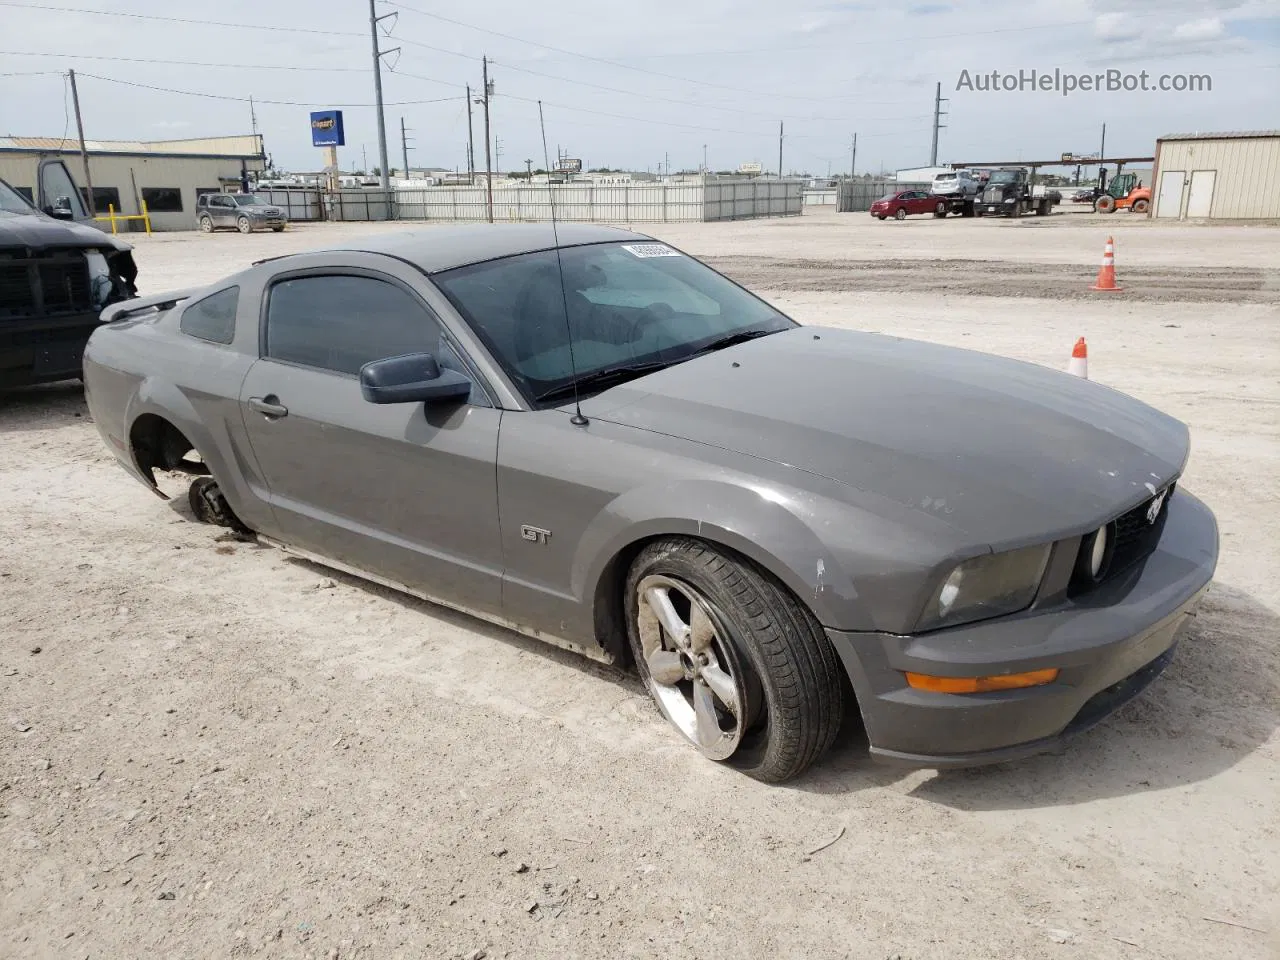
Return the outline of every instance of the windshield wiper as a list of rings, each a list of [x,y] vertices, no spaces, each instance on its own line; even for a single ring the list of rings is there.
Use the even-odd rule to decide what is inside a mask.
[[[609,368],[582,375],[569,382],[555,387],[535,396],[535,401],[542,402],[571,398],[579,393],[615,386],[667,367],[678,361],[664,361]]]
[[[713,340],[698,351],[699,354],[712,352],[740,344],[761,337],[782,331],[774,330],[760,330],[741,330]]]

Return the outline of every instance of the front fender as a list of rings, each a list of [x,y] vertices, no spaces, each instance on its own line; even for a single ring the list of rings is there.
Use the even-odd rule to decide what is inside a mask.
[[[840,561],[802,517],[801,512],[815,513],[811,495],[780,496],[771,488],[755,488],[713,480],[689,480],[667,485],[636,488],[614,499],[591,521],[580,539],[571,570],[571,588],[575,596],[589,598],[612,560],[638,542],[661,536],[684,535],[717,543],[744,555],[776,577],[803,601],[823,625],[867,621],[855,584],[843,569]]]

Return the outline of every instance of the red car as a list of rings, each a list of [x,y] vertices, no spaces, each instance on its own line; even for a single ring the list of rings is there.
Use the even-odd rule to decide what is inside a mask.
[[[945,201],[923,190],[907,190],[889,194],[874,202],[869,211],[873,217],[883,220],[890,216],[900,220],[911,214],[930,214],[947,211]]]

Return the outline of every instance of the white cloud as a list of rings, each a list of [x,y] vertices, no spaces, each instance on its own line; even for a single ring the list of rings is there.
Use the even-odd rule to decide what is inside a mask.
[[[1221,18],[1214,17],[1210,18],[1203,18],[1182,23],[1175,28],[1173,35],[1175,39],[1189,41],[1201,41],[1221,38],[1225,33],[1225,27]]]
[[[1100,39],[1107,42],[1121,42],[1135,39],[1141,36],[1143,31],[1141,25],[1124,13],[1103,13],[1096,18],[1094,26],[1095,35]]]

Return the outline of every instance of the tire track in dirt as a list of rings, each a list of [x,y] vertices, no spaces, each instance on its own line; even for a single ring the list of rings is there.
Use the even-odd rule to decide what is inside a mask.
[[[707,257],[709,263],[748,288],[795,292],[923,292],[962,296],[1028,297],[1052,299],[1091,299],[1100,296],[1089,289],[1097,274],[1097,265],[1061,263],[1049,264],[957,259],[817,260],[743,256]],[[1133,267],[1118,272],[1124,299],[1164,302],[1196,302],[1280,304],[1280,270],[1253,268],[1167,268]]]

